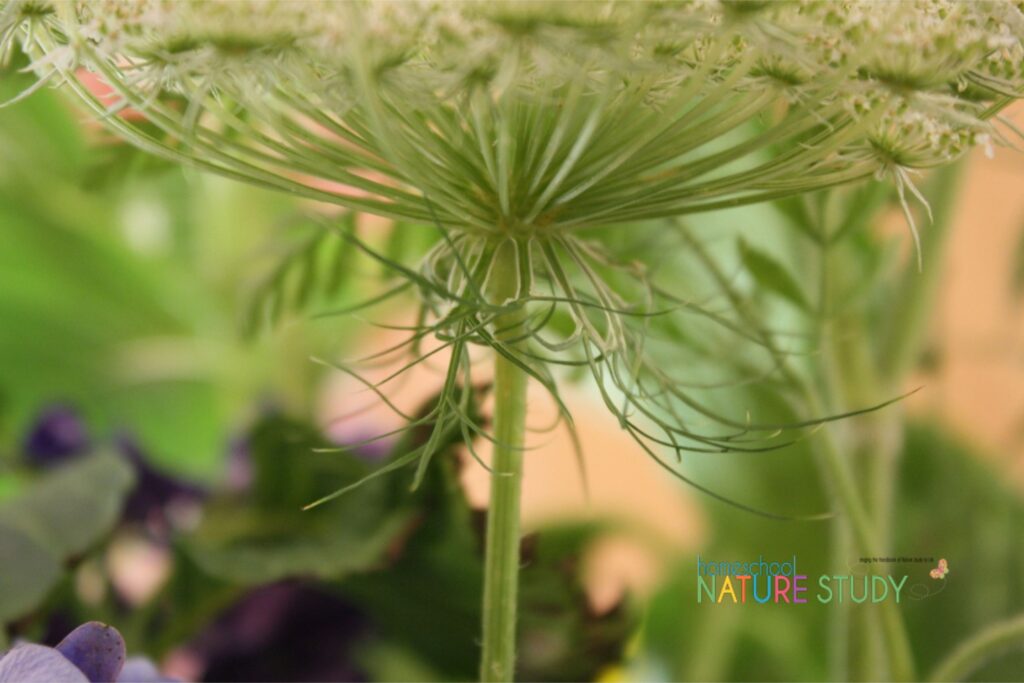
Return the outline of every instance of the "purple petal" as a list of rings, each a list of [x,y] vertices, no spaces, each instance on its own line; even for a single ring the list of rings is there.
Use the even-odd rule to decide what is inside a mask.
[[[112,683],[116,680],[124,665],[126,653],[124,640],[121,635],[115,628],[93,621],[81,625],[65,637],[56,647],[59,652],[83,672],[90,683]]]
[[[117,683],[179,683],[179,679],[176,679],[164,676],[151,661],[144,657],[138,656],[128,658],[117,680]]]
[[[254,477],[254,470],[251,453],[251,448],[248,438],[240,437],[232,440],[230,444],[227,465],[226,486],[232,493],[241,493],[250,490]]]
[[[84,424],[78,412],[69,406],[55,405],[42,412],[25,439],[23,448],[26,459],[35,466],[48,466],[57,464],[75,456],[83,454],[89,446],[89,438]]]
[[[88,679],[76,666],[55,649],[35,644],[22,644],[15,647],[0,659],[0,683],[87,683]]]
[[[134,467],[136,474],[136,485],[126,502],[123,514],[123,520],[146,524],[155,531],[164,532],[173,527],[173,512],[177,508],[196,504],[206,496],[205,490],[199,486],[167,474],[152,466],[140,446],[133,440],[127,437],[120,437],[119,442],[120,451]]]
[[[366,617],[353,606],[320,587],[293,581],[286,581],[257,587],[224,612],[189,645],[190,652],[205,665],[203,680],[331,681],[368,681],[357,662],[353,648],[369,633],[370,625]]]

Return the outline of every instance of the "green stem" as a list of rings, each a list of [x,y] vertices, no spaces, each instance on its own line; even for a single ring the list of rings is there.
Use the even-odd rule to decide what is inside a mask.
[[[892,408],[863,416],[847,425],[844,449],[854,482],[858,488],[872,527],[875,552],[885,553],[889,550],[892,495],[895,474],[893,463],[898,455],[899,441],[889,426],[900,419],[898,408]],[[869,405],[880,400],[878,387],[880,383],[875,362],[864,340],[870,338],[858,315],[848,314],[835,318],[836,332],[825,347],[834,380],[832,384],[836,403],[844,407]],[[879,680],[884,674],[883,660],[885,648],[879,637],[879,612],[874,609],[847,612],[856,623],[849,633],[855,655],[849,659],[851,679],[864,681]],[[854,556],[855,548],[847,547],[847,561]]]
[[[516,619],[520,540],[520,501],[528,376],[524,370],[499,352],[495,361],[495,377],[494,440],[491,481],[491,497],[487,523],[483,607],[483,642],[480,675],[481,681],[494,682],[512,681],[514,676]],[[504,258],[500,252],[495,259],[490,282],[490,292],[495,303],[500,305],[516,298],[518,291],[518,276],[514,257]],[[512,339],[523,334],[521,328],[525,318],[525,307],[520,307],[496,319],[495,325],[497,338]],[[510,341],[508,350],[513,351],[520,342]]]
[[[827,652],[829,660],[829,681],[853,680],[850,675],[851,649],[851,605],[849,601],[835,604],[829,611],[829,646]],[[848,563],[850,557],[854,552],[848,520],[843,516],[835,516],[831,525],[830,566],[838,568]]]
[[[873,353],[862,341],[871,338],[859,316],[851,316],[841,322],[835,354],[848,405],[865,405],[896,393],[916,361],[934,304],[942,260],[950,232],[957,188],[963,163],[936,170],[925,191],[932,204],[934,220],[923,235],[921,248],[932,265],[919,272],[911,259],[903,274],[903,281],[897,289],[879,348],[884,351]],[[877,548],[888,550],[893,513],[898,462],[902,447],[901,418],[897,409],[864,417],[858,424],[862,445],[854,451],[854,461],[865,465],[861,489],[868,504]],[[879,616],[884,630],[900,634],[900,640],[905,640],[905,633],[895,607],[885,607]],[[875,637],[874,619],[863,613],[862,645]],[[912,667],[908,642],[907,651],[889,635],[891,652]],[[898,660],[892,660],[892,675],[899,677]],[[868,670],[864,681],[878,677],[876,672]],[[906,668],[906,673],[913,674],[913,668]]]
[[[824,469],[849,523],[855,547],[863,556],[877,556],[882,554],[878,544],[876,531],[866,510],[854,477],[847,462],[840,453],[830,429],[826,428],[820,431],[821,452]],[[881,624],[888,652],[890,674],[893,679],[899,681],[915,680],[915,665],[908,635],[897,604],[886,601],[879,604]],[[812,414],[821,414],[822,406],[813,392],[807,391],[806,396]]]
[[[849,465],[841,453],[833,432],[834,425],[827,425],[818,432],[822,448],[819,462],[826,480],[830,484],[849,525],[853,543],[863,556],[881,555],[876,533]],[[808,415],[828,415],[817,392],[792,369],[789,359],[779,351],[772,336],[763,329],[755,318],[747,314],[743,301],[735,291],[722,271],[710,257],[700,242],[692,237],[688,231],[681,229],[680,233],[687,241],[721,286],[733,304],[760,336],[763,344],[774,356],[784,377],[800,389]],[[895,680],[904,681],[915,680],[914,661],[907,632],[897,605],[891,602],[880,603],[882,628],[888,650],[890,675]]]
[[[1024,614],[992,625],[958,646],[949,656],[938,665],[929,678],[930,681],[959,681],[964,679],[993,656],[1004,650],[1016,645],[1024,644]]]

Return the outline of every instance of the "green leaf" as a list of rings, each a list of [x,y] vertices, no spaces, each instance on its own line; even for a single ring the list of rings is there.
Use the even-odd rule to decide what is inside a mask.
[[[818,243],[822,241],[819,224],[813,217],[809,206],[810,202],[808,195],[799,195],[778,200],[772,204],[776,209],[786,217],[791,225],[813,241]]]
[[[61,568],[57,556],[21,530],[0,523],[0,598],[0,623],[4,623],[25,614],[42,601],[61,576]]]
[[[478,664],[481,616],[482,566],[482,517],[471,509],[460,484],[455,460],[440,457],[429,469],[423,485],[414,495],[425,516],[415,532],[397,551],[397,560],[385,570],[352,576],[341,585],[341,593],[371,614],[386,638],[417,662],[443,674],[441,679],[472,680]],[[517,677],[523,680],[594,680],[607,664],[620,661],[625,644],[635,627],[631,612],[619,606],[600,615],[593,613],[581,577],[581,557],[594,540],[609,530],[602,522],[586,522],[547,527],[524,541],[520,590],[519,639],[524,644],[517,667]],[[371,672],[381,680],[394,680],[387,669],[378,666]]]
[[[134,481],[134,473],[130,464],[120,455],[110,452],[101,452],[63,466],[30,487],[23,494],[0,505],[0,523],[24,532],[61,559],[84,552],[112,528],[120,516],[124,500]]]
[[[948,587],[937,595],[942,586],[928,576],[929,565],[908,565],[908,589],[928,594],[905,613],[915,653],[925,670],[947,657],[958,644],[995,622],[1024,613],[1024,520],[1024,500],[995,456],[978,451],[937,422],[917,421],[908,424],[897,479],[899,486],[893,518],[901,522],[894,530],[893,547],[909,554],[947,558],[949,566]],[[1016,680],[1024,667],[1024,651],[992,658],[970,676],[969,680],[987,681]]]
[[[119,518],[124,500],[134,480],[132,466],[116,453],[99,453],[60,467],[0,506],[0,623],[25,614],[41,602],[61,577],[63,561],[88,549],[113,528]]]
[[[780,296],[804,310],[810,310],[809,304],[800,286],[790,273],[772,256],[767,253],[749,245],[741,238],[739,245],[742,260],[746,268],[760,286]]]
[[[33,164],[46,169],[52,174],[73,178],[83,169],[86,156],[86,147],[82,128],[56,93],[45,87],[16,105],[0,109],[0,146],[4,149],[5,163],[17,162],[31,159]],[[23,71],[30,61],[19,51],[8,65],[0,70],[0,102],[6,102],[16,97],[33,84],[33,77]]]
[[[277,245],[276,251],[282,254],[263,277],[246,295],[246,311],[243,318],[243,334],[248,337],[254,336],[263,328],[274,328],[284,314],[294,314],[306,311],[314,301],[325,303],[337,300],[353,275],[352,260],[355,250],[336,230],[326,228],[314,222],[309,225],[300,225],[301,238],[290,236],[294,243],[287,246]],[[355,214],[347,214],[340,219],[340,230],[347,232],[355,230]]]
[[[621,662],[626,644],[636,625],[631,611],[623,601],[601,614],[592,609],[582,578],[582,558],[590,546],[608,530],[604,524],[597,522],[578,522],[549,527],[537,535],[533,544],[528,543],[520,589],[521,613],[520,631],[524,641],[544,647],[523,648],[517,666],[517,676],[523,680],[596,680],[606,667]],[[586,651],[586,658],[578,655]]]
[[[365,571],[380,563],[392,542],[407,526],[410,520],[409,513],[381,510],[370,510],[351,515],[335,517],[336,524],[320,522],[303,526],[299,523],[282,525],[279,516],[232,514],[227,508],[213,512],[220,517],[219,524],[231,526],[231,537],[219,537],[210,533],[196,539],[189,547],[190,555],[203,570],[216,577],[238,583],[253,585],[294,577],[313,577],[336,580],[354,572]]]
[[[219,456],[223,449],[225,428],[232,418],[231,407],[224,398],[226,390],[212,378],[200,377],[144,382],[104,399],[109,412],[119,424],[131,424],[133,435],[145,449],[153,464],[170,472],[179,473],[189,478],[212,478],[220,474]]]
[[[480,596],[483,588],[482,551],[472,513],[459,482],[456,464],[451,458],[436,458],[419,489],[410,495],[423,513],[422,521],[408,540],[398,548],[394,562],[385,570],[352,576],[341,585],[342,594],[372,615],[385,637],[409,651],[431,668],[443,673],[443,680],[471,680],[477,673],[481,616]]]
[[[313,428],[281,417],[271,417],[258,424],[251,435],[250,446],[255,473],[252,496],[244,502],[228,499],[212,502],[200,528],[187,545],[188,553],[204,571],[222,579],[251,585],[301,575],[335,580],[351,573],[366,570],[382,562],[389,547],[408,526],[413,512],[400,496],[395,482],[384,479],[367,483],[328,505],[303,513],[301,506],[364,477],[372,470],[366,463],[349,453],[315,453],[314,448],[328,446]]]

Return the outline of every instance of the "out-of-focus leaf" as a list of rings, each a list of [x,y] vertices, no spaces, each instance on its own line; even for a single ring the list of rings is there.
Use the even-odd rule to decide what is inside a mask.
[[[192,554],[204,570],[216,576],[240,583],[256,584],[293,576],[308,576],[337,579],[353,572],[364,571],[379,563],[388,547],[408,522],[408,516],[386,511],[369,509],[357,516],[335,517],[337,524],[314,523],[305,528],[295,525],[283,532],[281,517],[274,515],[243,517],[222,509],[210,514],[219,514],[219,524],[233,525],[232,538],[218,538],[208,531],[196,540],[191,549]]]
[[[66,107],[60,105],[59,96],[50,90],[44,89],[13,106],[0,109],[0,147],[4,150],[5,166],[12,167],[14,163],[30,159],[31,163],[67,177],[74,177],[83,169],[86,152],[81,128]],[[7,102],[32,85],[33,79],[29,74],[19,73],[29,62],[20,53],[0,73],[0,102]]]
[[[521,644],[516,676],[523,680],[595,680],[603,669],[621,661],[627,641],[636,625],[628,607],[621,603],[601,614],[594,612],[582,581],[581,559],[588,548],[605,530],[599,523],[584,523],[546,528],[536,536],[534,548],[526,554],[520,590],[521,614],[520,632]]]
[[[898,522],[894,544],[901,552],[947,558],[950,569],[944,586],[928,577],[928,565],[920,565],[920,573],[908,579],[908,593],[927,593],[926,597],[910,601],[905,611],[912,643],[923,669],[929,670],[956,646],[990,623],[1024,612],[1024,505],[1024,498],[986,464],[987,458],[963,444],[937,424],[912,423],[908,429],[899,478],[901,486],[894,517]],[[1016,651],[993,660],[972,675],[971,680],[998,681],[1018,680],[1024,665],[1024,652]]]
[[[386,478],[370,481],[332,503],[303,513],[301,506],[360,479],[372,471],[369,465],[348,453],[314,453],[313,448],[327,446],[313,429],[283,418],[273,417],[262,422],[254,431],[250,445],[255,473],[252,499],[245,503],[227,500],[214,503],[206,512],[204,524],[188,544],[189,553],[204,570],[222,579],[249,584],[300,576],[336,579],[355,571],[364,571],[381,562],[387,550],[411,520],[411,511]]]
[[[0,509],[0,523],[23,531],[60,557],[66,557],[83,552],[114,526],[119,516],[124,500],[135,478],[131,466],[119,454],[104,452],[88,456],[53,471],[16,498],[4,502]]]
[[[104,397],[107,409],[122,424],[131,425],[131,433],[146,449],[153,462],[170,473],[183,472],[191,477],[200,478],[220,469],[220,463],[212,458],[220,456],[232,414],[215,381],[209,377],[147,382],[124,391]]]
[[[0,623],[6,622],[27,612],[40,603],[60,577],[61,567],[57,556],[21,530],[0,523],[0,589]]]
[[[112,528],[119,517],[123,503],[133,481],[133,470],[123,458],[113,453],[100,453],[63,466],[22,490],[20,494],[0,504],[0,623],[25,613],[41,601],[61,576],[61,562],[68,557],[84,552]]]
[[[741,257],[745,266],[758,284],[765,289],[774,293],[805,310],[810,308],[807,299],[798,283],[780,262],[766,252],[751,246],[741,239],[739,245]]]
[[[455,680],[473,680],[477,672],[481,618],[479,602],[483,584],[482,550],[473,521],[473,515],[458,481],[456,464],[450,457],[436,458],[419,489],[413,494],[422,519],[404,543],[396,548],[397,556],[386,570],[352,576],[342,584],[341,591],[375,619],[387,639],[410,651],[415,659]]]
[[[805,195],[801,195],[783,199],[774,203],[775,208],[786,217],[791,225],[813,241],[821,241],[822,239],[820,223],[813,217],[811,209],[811,199]]]
[[[355,227],[355,215],[350,213],[342,217],[334,230],[317,224],[311,225],[304,239],[287,249],[266,275],[248,294],[243,323],[243,333],[250,336],[265,328],[273,328],[285,314],[306,311],[313,301],[329,302],[338,295],[352,276],[352,265],[355,249],[339,232],[353,231]]]

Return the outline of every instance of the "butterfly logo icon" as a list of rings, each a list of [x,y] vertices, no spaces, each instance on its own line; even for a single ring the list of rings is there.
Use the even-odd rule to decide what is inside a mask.
[[[938,566],[930,570],[930,575],[932,579],[944,579],[949,572],[947,560],[943,558],[938,560]]]

